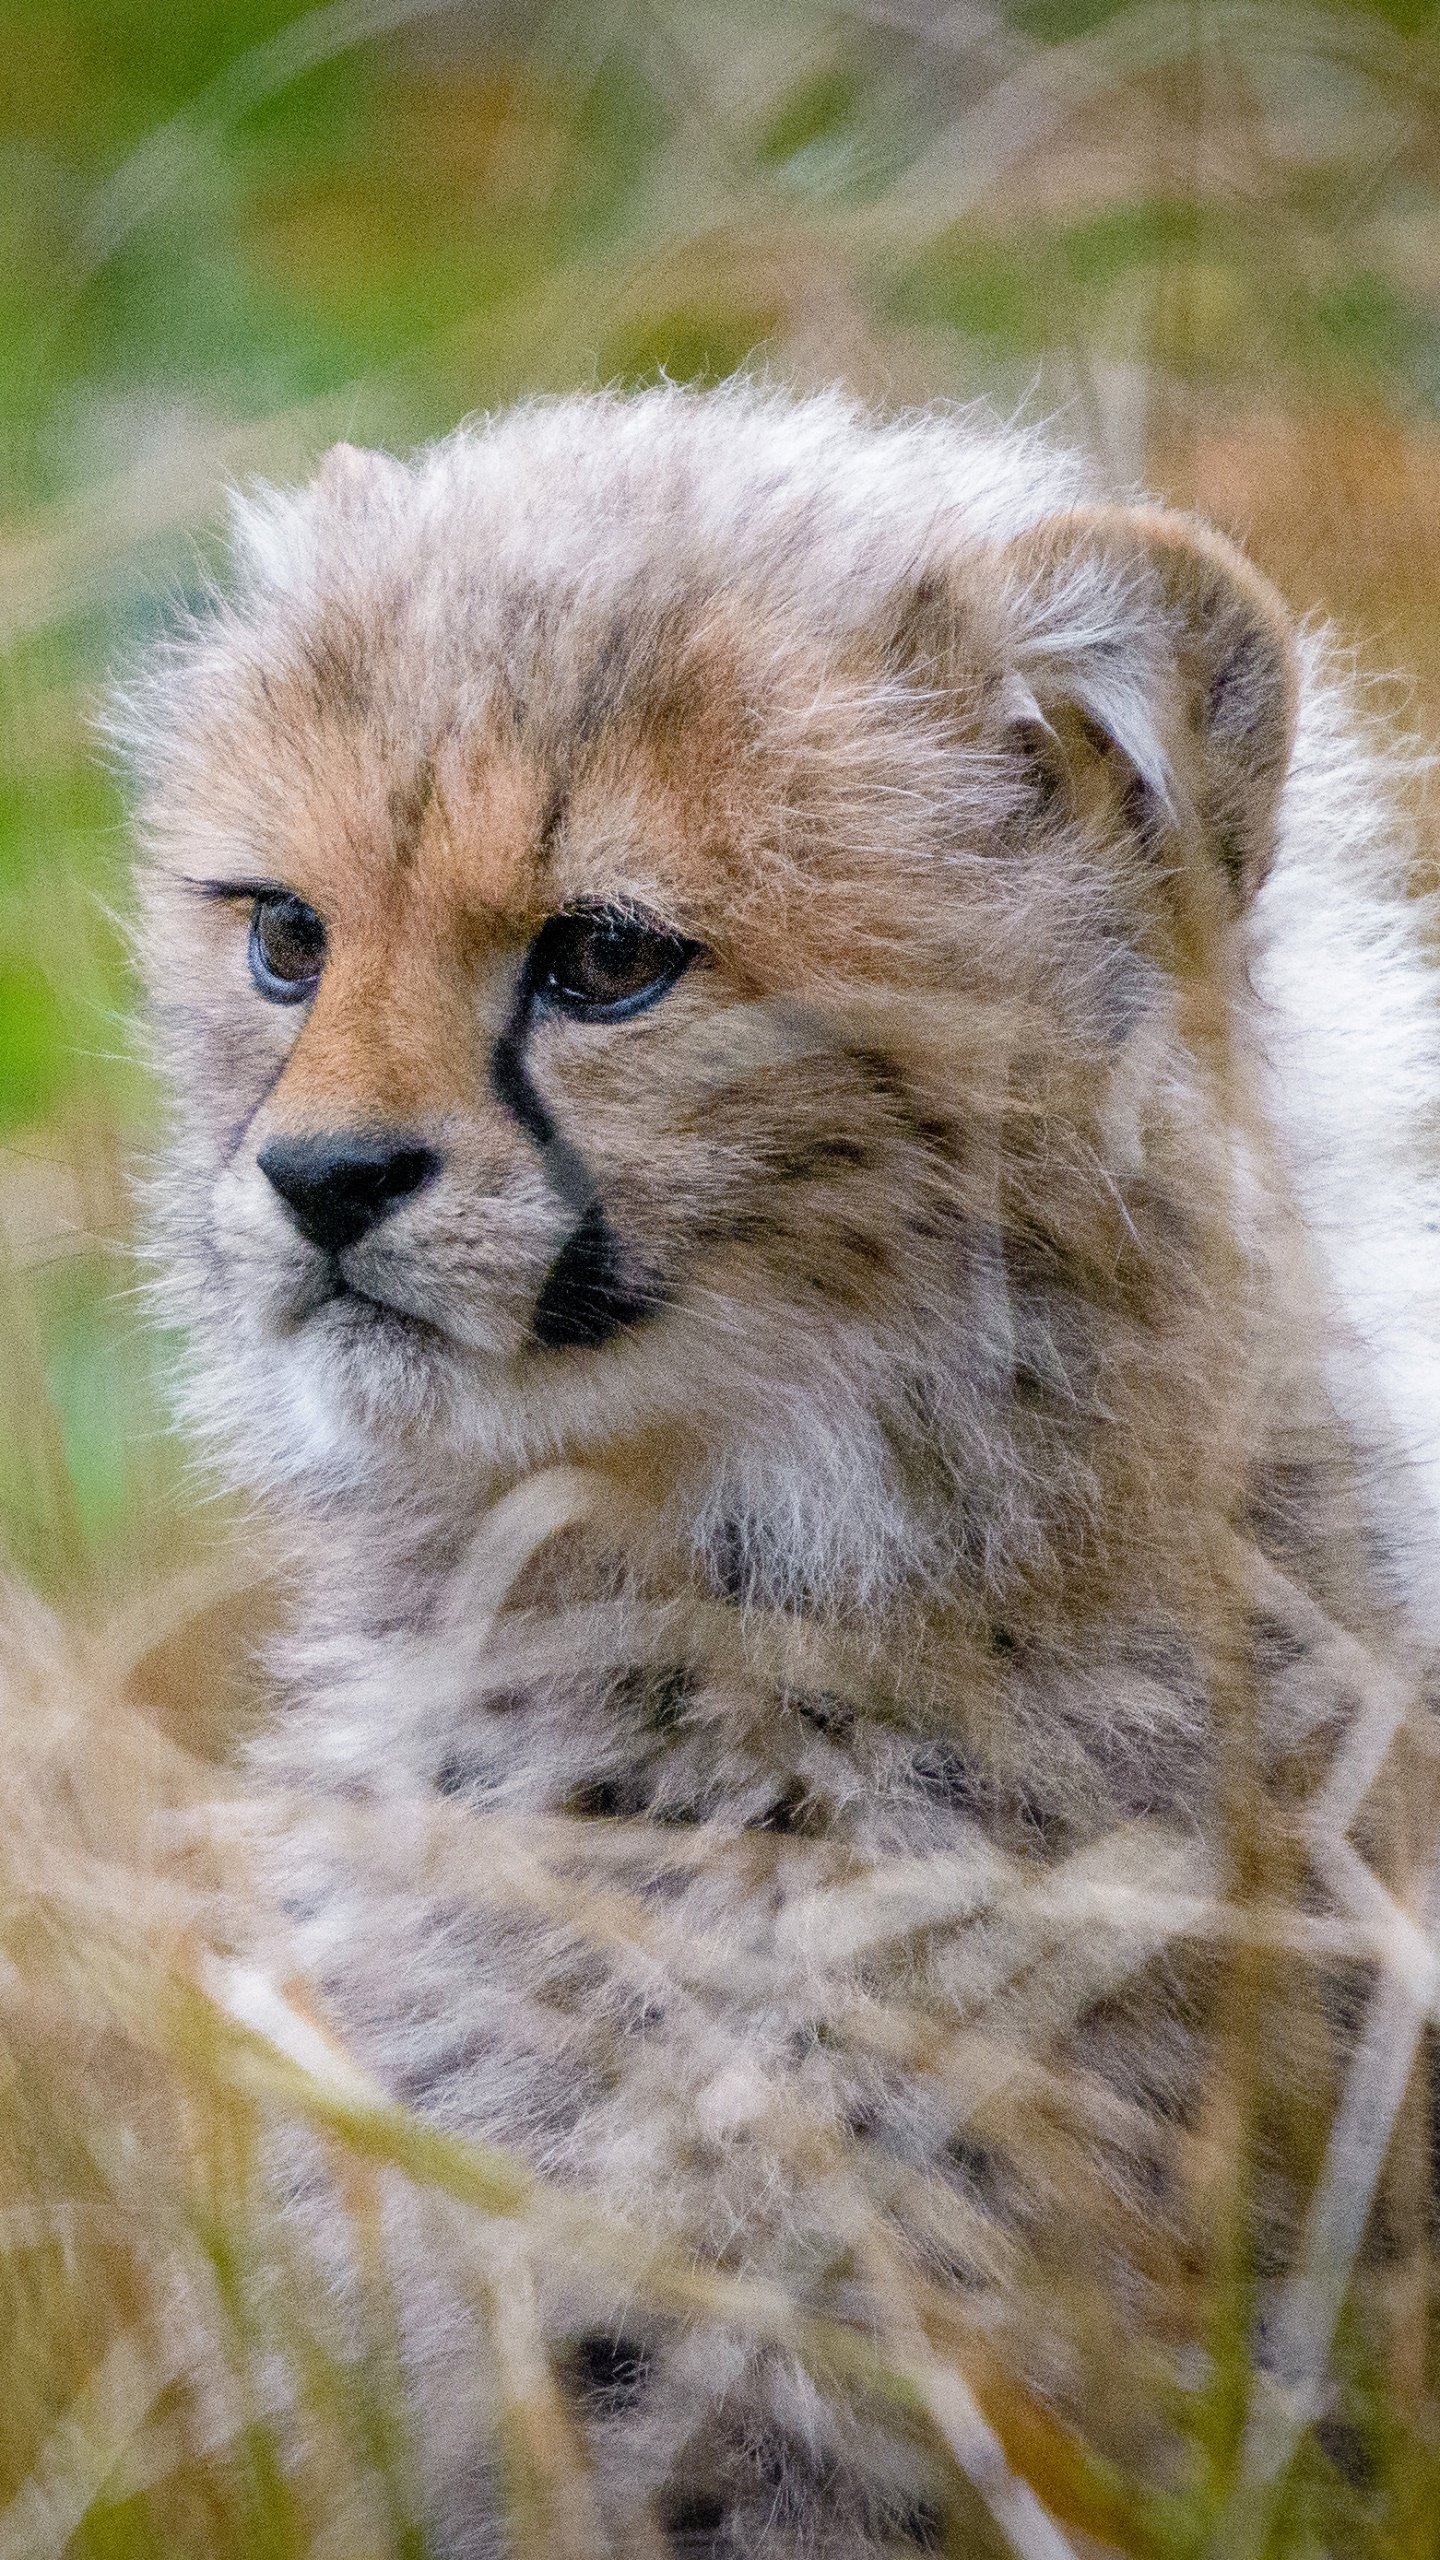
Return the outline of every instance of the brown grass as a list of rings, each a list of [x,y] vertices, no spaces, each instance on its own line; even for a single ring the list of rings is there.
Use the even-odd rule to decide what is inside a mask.
[[[826,1843],[785,1842],[787,1921],[768,1954],[688,1939],[653,1889],[666,1868],[755,1856],[753,1843],[632,1823],[475,1817],[448,1805],[414,1813],[397,1844],[392,1817],[295,1806],[294,1817],[343,1825],[346,1854],[497,1908],[546,1913],[685,1998],[741,1964],[750,1994],[803,1956],[826,2029],[941,2079],[976,2139],[993,2126],[1034,2175],[1073,2182],[1075,2209],[1103,2220],[1110,2208],[1077,2163],[1117,2101],[1052,2058],[1074,2011],[1169,1950],[1219,1949],[1231,1974],[1231,2032],[1184,2173],[1209,2200],[1216,2243],[1207,2267],[1173,2267],[1172,2344],[1198,2361],[1174,2418],[1189,2455],[1167,2491],[1113,2453],[1175,2381],[1087,2289],[1053,2264],[1030,2281],[997,2233],[996,2297],[1010,2306],[998,2327],[984,2279],[951,2296],[900,2257],[855,2165],[793,2100],[770,2101],[750,2137],[812,2180],[818,2211],[866,2269],[871,2314],[838,2318],[772,2284],[697,2265],[500,2152],[438,2131],[388,2100],[322,2026],[253,1863],[256,1844],[285,1813],[171,1738],[133,1700],[163,1658],[203,1660],[243,1590],[209,1575],[175,1580],[89,1638],[70,1633],[17,1588],[6,1596],[0,1690],[7,1786],[0,1846],[8,2068],[0,2105],[8,2391],[0,2419],[0,2553],[420,2551],[423,2529],[387,2253],[397,2182],[439,2209],[484,2307],[515,2549],[597,2560],[608,2550],[532,2302],[550,2258],[686,2321],[717,2325],[785,2350],[830,2388],[901,2412],[948,2475],[955,2549],[971,2550],[979,2498],[1006,2546],[1032,2560],[1095,2546],[1141,2555],[1316,2550],[1426,2551],[1434,2507],[1429,2319],[1433,2286],[1423,2045],[1440,1988],[1435,1746],[1420,1702],[1315,1610],[1312,1630],[1360,1701],[1352,1736],[1303,1822],[1303,1846],[1333,1905],[1324,1920],[1253,1889],[1217,1897],[1184,1843],[1142,1822],[1042,1873],[1002,1855],[865,1869]],[[1326,2127],[1310,2110],[1292,2128],[1311,2202],[1298,2259],[1272,2303],[1266,2371],[1251,2365],[1253,2155],[1265,2014],[1340,1965],[1376,1984]],[[949,1928],[967,1910],[1006,1919],[1008,1962],[986,1955],[955,2027],[852,1990],[857,1947]],[[275,2197],[274,2134],[288,2123],[320,2143],[352,2223],[359,2304],[347,2331]],[[1103,2457],[1023,2377],[1064,2357],[1097,2360]],[[1400,1790],[1411,1818],[1379,1874],[1354,1845],[1366,1808]],[[526,1495],[538,1535],[574,1511],[570,1487],[541,1478]],[[1258,1607],[1273,1569],[1238,1548],[1232,1569]],[[1344,2334],[1357,2283],[1365,2304],[1363,2350]],[[1364,2460],[1364,2495],[1342,2476]]]

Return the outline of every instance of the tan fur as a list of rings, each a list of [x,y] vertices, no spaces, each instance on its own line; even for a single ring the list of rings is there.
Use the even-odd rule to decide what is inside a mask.
[[[1093,503],[1066,459],[962,421],[867,422],[737,391],[522,411],[404,466],[338,449],[312,488],[242,519],[240,586],[135,700],[145,787],[144,949],[178,1116],[160,1203],[164,1250],[196,1349],[191,1407],[238,1475],[267,1489],[302,1580],[291,1688],[268,1764],[297,1786],[575,1816],[579,1843],[628,1817],[664,1877],[668,1826],[700,1826],[719,1863],[669,1873],[666,1926],[749,1954],[649,2015],[632,1971],[535,1918],[480,1924],[439,1897],[374,1888],[318,1835],[294,1877],[339,2017],[391,2085],[450,2124],[506,2140],[708,2257],[773,2273],[806,2262],[828,2159],[879,2161],[888,2230],[946,2294],[1008,2320],[1019,2234],[1061,2288],[1067,2252],[1117,2319],[1139,2319],[1205,2218],[1184,2154],[1214,2056],[1213,1964],[1114,1973],[1056,1944],[1053,2052],[1125,2137],[1057,2131],[1051,2189],[1017,2179],[963,2038],[943,2072],[866,2049],[860,2013],[884,1992],[949,2037],[1003,1957],[1003,1926],[855,1944],[845,2030],[819,2035],[801,1917],[823,1867],[1003,1854],[1025,1875],[1162,1832],[1213,1881],[1237,1853],[1216,1739],[1253,1712],[1258,1780],[1302,1798],[1321,1778],[1346,1706],[1275,1612],[1291,1589],[1403,1665],[1420,1657],[1361,1484],[1382,1463],[1336,1421],[1320,1365],[1344,1327],[1308,1260],[1261,1095],[1252,913],[1283,825],[1302,686],[1285,609],[1234,549],[1189,520]],[[659,2529],[684,2550],[865,2554],[925,2544],[929,2475],[905,2429],[823,2408],[784,2361],[724,2356],[577,2287],[546,2300],[554,2338],[638,2322],[646,2387],[587,2418],[616,2551]],[[532,1313],[576,1216],[492,1072],[526,950],[545,918],[581,901],[645,912],[704,947],[666,997],[625,1024],[528,1023],[528,1066],[650,1307],[593,1348],[537,1346]],[[443,1154],[441,1174],[346,1251],[338,1299],[255,1163],[272,1135],[407,1132]],[[447,2548],[490,2551],[489,2435],[469,2406],[474,2337],[421,2249],[413,2321]],[[606,1499],[525,1562],[494,1622],[474,1595],[474,1524],[526,1471],[558,1461],[600,1471]],[[324,917],[329,955],[312,1005],[267,1006],[245,973],[246,913],[193,885],[278,881]],[[808,2153],[763,2130],[795,2105],[813,2128]],[[1042,2387],[1081,2405],[1058,2338]],[[863,2280],[815,2273],[862,2319]]]

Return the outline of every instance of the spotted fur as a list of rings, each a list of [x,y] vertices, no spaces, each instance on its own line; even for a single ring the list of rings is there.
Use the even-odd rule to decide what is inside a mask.
[[[398,1853],[382,1873],[322,1822],[291,1853],[303,1938],[348,2037],[397,2094],[725,2265],[775,2276],[864,2325],[868,2276],[825,2217],[842,2169],[937,2299],[1013,2323],[1023,2259],[1142,2328],[1201,2211],[1177,2166],[1215,2048],[1215,1968],[1058,1930],[1044,1943],[1049,2059],[1090,2096],[1043,2179],[1014,2134],[1044,2096],[1005,2080],[967,2021],[1015,1970],[995,1880],[1152,1872],[1204,1892],[1234,1854],[1219,1738],[1253,1707],[1256,1781],[1279,1803],[1317,1786],[1354,1705],[1321,1622],[1417,1682],[1424,1664],[1437,1384],[1406,1405],[1396,1374],[1434,1315],[1434,1007],[1402,900],[1407,776],[1253,568],[1192,521],[1098,502],[1077,462],[1039,440],[944,414],[892,423],[744,389],[542,403],[465,430],[406,464],[338,448],[310,487],[238,506],[235,586],[137,686],[124,718],[141,772],[143,944],[175,1123],[156,1198],[167,1284],[190,1332],[187,1410],[234,1475],[266,1496],[300,1593],[266,1772],[317,1802],[571,1820],[579,1901],[622,1851],[665,1925],[654,1961],[550,1907],[428,1890]],[[575,2274],[550,2279],[542,2308],[616,2551],[870,2555],[937,2547],[940,2488],[914,2433],[779,2356],[684,2327]],[[456,2555],[495,2549],[494,2430],[473,2378],[482,2347],[444,2251],[415,2235],[409,2317],[437,2516]],[[544,919],[580,901],[656,918],[702,954],[644,1014],[609,1026],[549,1018],[530,1001],[527,954]],[[267,1141],[342,1130],[433,1148],[442,1168],[333,1262],[297,1232],[257,1162]],[[246,974],[244,902],[196,892],[259,880],[289,887],[325,919],[329,955],[313,1004],[267,1006]],[[1316,2022],[1285,2044],[1293,2096],[1333,2067]],[[1058,2315],[1034,2388],[1083,2407]],[[877,2021],[889,2001],[932,2036],[888,2055]],[[1393,1254],[1385,1268],[1359,1239],[1376,1182]],[[1300,2207],[1280,2181],[1272,2211],[1282,2257]],[[539,1469],[541,1536],[514,1490]]]

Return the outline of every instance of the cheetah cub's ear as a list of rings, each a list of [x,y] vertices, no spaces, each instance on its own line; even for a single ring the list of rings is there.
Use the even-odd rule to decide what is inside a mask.
[[[1006,548],[1003,564],[1011,664],[1031,707],[1072,768],[1078,751],[1119,751],[1140,786],[1134,815],[1162,870],[1221,869],[1232,913],[1249,905],[1271,865],[1278,805],[1292,746],[1298,686],[1295,638],[1286,608],[1270,584],[1225,537],[1190,518],[1158,509],[1086,508],[1041,523]]]
[[[233,553],[240,582],[267,597],[303,596],[321,538],[337,517],[347,523],[354,555],[363,561],[370,530],[413,491],[412,477],[405,464],[384,453],[340,442],[329,448],[312,479],[296,488],[261,487],[231,494],[230,511]]]

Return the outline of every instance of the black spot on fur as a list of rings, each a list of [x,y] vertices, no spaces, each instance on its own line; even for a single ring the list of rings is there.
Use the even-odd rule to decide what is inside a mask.
[[[1006,1812],[1013,1826],[1015,1847],[1022,1851],[1054,1860],[1068,1854],[1074,1846],[1073,1827],[1061,1812],[1046,1803],[1031,1790],[1017,1789],[1007,1801]]]
[[[559,2358],[563,2383],[590,2417],[610,2417],[636,2405],[652,2379],[652,2361],[648,2348],[628,2338],[598,2331],[569,2343]]]
[[[672,2549],[686,2560],[708,2560],[725,2525],[727,2511],[724,2500],[713,2492],[677,2486],[664,2492],[659,2502],[659,2521]]]
[[[654,1733],[664,1735],[678,1729],[699,1687],[694,1673],[684,1665],[654,1670],[643,1666],[624,1671],[611,1685],[608,1701],[615,1711],[632,1715]]]
[[[532,1324],[533,1339],[545,1348],[596,1348],[653,1313],[660,1299],[652,1287],[635,1288],[623,1277],[618,1241],[597,1201],[586,1212],[553,1262],[537,1301]]]
[[[915,1780],[926,1795],[948,1807],[979,1817],[996,1810],[997,1792],[993,1778],[952,1744],[934,1743],[917,1750],[911,1765]]]
[[[704,1221],[696,1230],[696,1239],[712,1249],[731,1244],[762,1245],[793,1237],[793,1227],[786,1219],[763,1210],[751,1209],[723,1217]]]
[[[917,1748],[910,1764],[913,1780],[928,1798],[963,1816],[1018,1853],[1057,1855],[1071,1844],[1070,1830],[1064,1819],[1033,1790],[996,1775],[952,1743],[934,1740]]]
[[[906,1077],[898,1061],[884,1051],[869,1046],[856,1046],[848,1052],[851,1062],[859,1072],[868,1090],[883,1097],[909,1103],[909,1089]]]
[[[1373,1992],[1376,1978],[1375,1968],[1361,1960],[1336,1963],[1321,1976],[1317,1988],[1321,2008],[1336,2044],[1342,2050],[1348,2049],[1359,2036]]]
[[[1217,829],[1214,839],[1214,848],[1221,866],[1237,890],[1244,885],[1247,855],[1245,843],[1234,829],[1223,826]]]
[[[1253,1660],[1257,1675],[1262,1678],[1272,1678],[1293,1669],[1306,1660],[1310,1649],[1307,1639],[1293,1627],[1267,1612],[1257,1612],[1250,1619],[1250,1631]]]
[[[1147,858],[1155,862],[1161,858],[1165,834],[1164,814],[1152,787],[1141,774],[1131,771],[1120,786],[1119,802],[1122,825],[1130,832]],[[1103,741],[1108,761],[1113,761],[1108,741]]]
[[[854,1263],[867,1269],[888,1273],[893,1267],[893,1258],[886,1239],[851,1226],[835,1230],[834,1240],[838,1248]]]
[[[748,1601],[755,1576],[753,1563],[744,1531],[737,1522],[726,1523],[714,1542],[711,1566],[714,1580],[725,1598],[742,1605]]]
[[[828,1692],[808,1693],[786,1692],[785,1703],[793,1708],[802,1720],[827,1736],[841,1740],[853,1731],[857,1713],[852,1701]]]
[[[946,2147],[947,2156],[953,2166],[962,2173],[967,2183],[982,2201],[993,2198],[998,2182],[1000,2164],[994,2148],[962,2132],[953,2135]]]
[[[763,1831],[789,1835],[806,1829],[804,1818],[807,1805],[807,1791],[802,1781],[797,1778],[790,1780],[763,1813],[747,1820],[743,1827],[748,1831]]]
[[[723,1596],[745,1608],[766,1603],[778,1588],[783,1588],[785,1604],[793,1614],[804,1614],[812,1602],[808,1590],[794,1588],[785,1569],[783,1557],[775,1552],[762,1524],[750,1524],[733,1520],[724,1524],[712,1540],[708,1562],[711,1578]]]
[[[864,1168],[872,1162],[872,1152],[862,1141],[839,1134],[826,1134],[779,1147],[766,1155],[766,1170],[778,1182],[797,1182],[818,1179],[841,1168]]]
[[[560,1809],[567,1814],[584,1818],[634,1818],[645,1810],[646,1798],[638,1779],[605,1777],[582,1782],[570,1789],[562,1800]]]
[[[929,2502],[917,2501],[897,2520],[896,2537],[904,2545],[926,2552],[938,2552],[943,2549],[946,2536],[946,2521],[942,2510]]]
[[[1260,1547],[1298,1580],[1307,1578],[1333,1516],[1334,1487],[1322,1468],[1306,1461],[1274,1462],[1257,1473],[1246,1507],[1247,1524]]]
[[[849,1308],[864,1306],[872,1297],[875,1277],[889,1273],[894,1265],[888,1245],[882,1238],[869,1235],[853,1226],[825,1228],[824,1250],[835,1259],[829,1267],[810,1273],[809,1287],[828,1302]]]
[[[1011,1386],[1012,1398],[1017,1407],[1028,1409],[1040,1407],[1050,1401],[1051,1391],[1049,1383],[1043,1375],[1022,1360],[1017,1363],[1012,1374]]]
[[[940,1154],[949,1160],[959,1152],[961,1135],[960,1125],[953,1119],[912,1108],[906,1113],[910,1132],[927,1152]]]

